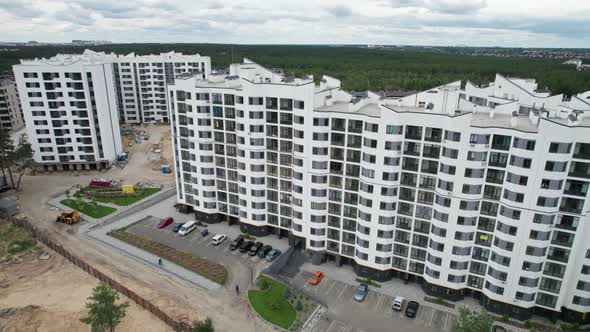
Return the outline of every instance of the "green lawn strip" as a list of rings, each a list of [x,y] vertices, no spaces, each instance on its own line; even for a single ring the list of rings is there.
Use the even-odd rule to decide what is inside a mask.
[[[175,263],[187,269],[203,276],[208,279],[223,285],[227,276],[227,272],[224,266],[210,261],[204,258],[195,256],[188,252],[175,249],[149,239],[128,232],[123,229],[117,229],[109,233],[109,235],[122,241]]]
[[[116,209],[111,207],[104,206],[99,204],[98,203],[96,207],[92,204],[78,199],[64,199],[60,203],[77,211],[85,215],[89,216],[93,218],[101,218],[106,216],[116,211]]]
[[[36,242],[24,228],[19,227],[7,222],[2,222],[0,225],[0,257],[9,256],[36,249]]]
[[[140,194],[135,196],[131,195],[128,196],[124,195],[109,197],[95,197],[96,201],[106,203],[112,203],[121,206],[125,206],[130,205],[145,198],[154,194],[160,191],[160,188],[145,188],[136,190],[141,190]]]
[[[249,300],[255,311],[264,319],[272,323],[285,329],[289,328],[295,320],[297,315],[296,311],[290,303],[285,299],[283,295],[287,286],[272,279],[262,275],[258,278],[264,278],[271,284],[270,288],[266,290],[249,290],[248,293]]]

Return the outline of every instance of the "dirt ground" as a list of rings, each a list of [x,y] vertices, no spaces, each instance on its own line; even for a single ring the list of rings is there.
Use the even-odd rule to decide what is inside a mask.
[[[67,249],[74,252],[93,266],[152,302],[173,317],[189,322],[195,319],[212,318],[216,331],[273,331],[268,325],[260,322],[250,310],[245,295],[237,297],[233,291],[233,285],[228,285],[222,290],[211,291],[200,289],[151,267],[145,265],[118,252],[89,240],[83,239],[77,234],[77,227],[52,222],[58,213],[50,209],[47,204],[51,197],[79,184],[84,184],[97,177],[118,179],[123,183],[148,183],[170,186],[174,185],[174,173],[162,174],[159,168],[155,170],[155,164],[149,154],[155,144],[161,144],[162,137],[171,129],[167,126],[149,126],[144,129],[150,133],[150,139],[126,148],[130,155],[129,162],[123,169],[116,167],[108,171],[55,173],[23,177],[21,190],[18,194],[18,203],[23,215],[43,229],[45,229]],[[47,296],[48,292],[58,292],[63,293],[52,309],[66,317],[78,317],[84,308],[83,303],[96,282],[82,271],[71,265],[71,269],[54,269],[49,273],[55,277],[55,283],[44,283],[43,264],[30,266],[30,271],[21,278],[30,292],[30,298],[14,296],[0,300],[0,316],[3,309],[35,305],[35,298],[41,294]],[[36,322],[45,328],[38,331],[54,331],[49,328],[53,323],[53,314],[37,314],[38,309],[28,309],[23,311],[21,320],[25,325],[30,318],[31,324]],[[130,310],[128,316],[129,324],[137,323],[137,327],[150,331],[164,331],[157,322],[149,323],[150,328],[145,328],[140,321],[148,319],[139,311]],[[89,329],[79,326],[65,326],[60,330],[77,331],[86,331]],[[171,147],[164,144],[162,151],[171,151]],[[11,274],[13,266],[2,272]],[[24,325],[14,331],[26,331]],[[72,291],[72,285],[81,290]],[[73,319],[69,319],[64,323],[72,323]],[[168,154],[167,159],[172,161],[172,156]],[[63,279],[71,282],[62,284]],[[134,325],[127,325],[133,331]]]
[[[45,331],[49,332],[68,331],[88,331],[89,327],[78,320],[85,315],[86,311],[84,305],[98,281],[59,255],[47,250],[51,257],[46,260],[38,260],[39,253],[30,253],[19,263],[3,264],[0,270],[0,331]],[[169,327],[150,313],[123,296],[121,300],[130,303],[126,316],[119,325],[117,329],[121,331],[173,331]]]

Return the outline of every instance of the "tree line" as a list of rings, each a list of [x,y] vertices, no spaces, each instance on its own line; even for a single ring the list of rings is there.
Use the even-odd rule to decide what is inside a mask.
[[[563,93],[570,95],[590,90],[590,70],[576,71],[575,66],[562,64],[563,59],[479,56],[430,52],[426,49],[420,51],[415,49],[372,49],[349,46],[269,45],[189,44],[114,44],[89,47],[93,50],[119,53],[154,54],[171,51],[211,56],[213,67],[224,67],[233,62],[240,62],[245,56],[258,63],[271,67],[282,68],[287,75],[302,76],[312,74],[317,81],[324,74],[340,79],[344,89],[359,91],[370,89],[376,91],[387,89],[406,89],[423,90],[456,80],[469,80],[479,84],[493,81],[496,73],[511,76],[536,78],[540,88],[548,87],[554,94]],[[0,51],[0,71],[9,69],[21,59],[28,59],[38,57],[50,57],[58,53],[81,53],[86,47],[72,46],[41,46],[37,47],[21,47],[14,51]]]

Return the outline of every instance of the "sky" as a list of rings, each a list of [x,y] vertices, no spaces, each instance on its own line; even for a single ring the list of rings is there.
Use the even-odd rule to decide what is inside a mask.
[[[15,41],[68,42],[74,39],[109,40],[118,43],[162,42],[256,44],[365,44],[534,47],[590,48],[590,0],[337,0],[268,0],[250,1],[228,0],[0,0],[0,41]]]

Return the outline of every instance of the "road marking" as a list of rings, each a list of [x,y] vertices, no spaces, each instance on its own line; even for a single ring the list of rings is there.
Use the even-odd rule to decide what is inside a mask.
[[[382,301],[386,296],[382,294],[379,294],[378,297],[376,304],[374,308],[374,309],[378,309],[380,306],[382,302]]]
[[[335,279],[333,282],[332,280],[332,282],[326,291],[325,294],[328,294],[336,283]]]
[[[341,292],[338,296],[338,297],[336,298],[341,299],[341,297],[342,295],[349,286],[347,285],[345,285],[345,286]]]
[[[432,326],[432,324],[435,314],[437,310],[433,309],[433,311],[432,315],[430,319],[430,321],[427,326],[430,327]]]
[[[444,313],[446,314],[444,323],[443,328],[443,330],[446,330],[448,320],[449,316],[449,314],[448,313]]]
[[[420,315],[422,312],[423,306],[420,306],[417,314],[416,315],[416,321],[420,316]]]

